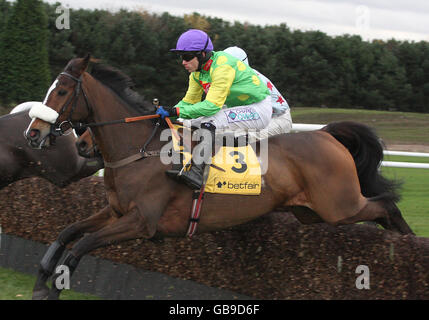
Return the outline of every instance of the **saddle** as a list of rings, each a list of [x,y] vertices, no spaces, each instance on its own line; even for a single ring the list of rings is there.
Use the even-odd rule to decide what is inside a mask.
[[[205,173],[204,180],[204,191],[210,193],[229,194],[252,195],[259,195],[261,191],[261,167],[253,145],[249,141],[247,135],[235,136],[234,132],[222,132],[216,135],[216,142],[211,163]],[[192,133],[192,129],[186,128],[181,124],[175,123],[174,128],[179,135],[172,135],[173,150],[179,155],[180,163],[173,164],[188,170],[191,163],[192,153],[192,143],[189,141]],[[176,138],[179,137],[180,141]]]

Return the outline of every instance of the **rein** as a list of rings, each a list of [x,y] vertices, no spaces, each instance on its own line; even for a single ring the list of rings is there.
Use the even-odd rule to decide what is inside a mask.
[[[77,85],[73,95],[64,105],[61,109],[59,115],[60,115],[66,111],[69,104],[73,101],[73,104],[68,119],[59,124],[53,124],[51,127],[51,134],[58,136],[65,134],[62,128],[63,124],[69,124],[73,129],[77,130],[107,125],[132,123],[134,122],[159,118],[162,117],[158,114],[140,116],[102,122],[95,122],[86,124],[82,123],[73,124],[71,120],[72,115],[76,107],[79,94],[82,91],[86,104],[89,115],[91,113],[91,109],[88,100],[87,96],[82,86],[82,76],[78,78],[66,72],[62,72],[60,75],[66,76],[77,82]],[[105,168],[118,168],[124,166],[140,159],[154,156],[158,156],[162,153],[159,151],[147,151],[145,150],[154,137],[160,125],[159,121],[157,121],[151,134],[139,152],[121,160],[113,162],[108,162],[104,161]],[[179,136],[174,127],[171,121],[168,117],[164,118],[176,139],[180,140]],[[156,104],[157,106],[159,101],[155,98]]]
[[[88,124],[81,123],[73,124],[71,120],[72,115],[75,109],[77,104],[77,100],[81,90],[82,91],[86,104],[87,109],[89,114],[91,113],[91,110],[87,95],[83,89],[81,76],[78,78],[66,72],[61,72],[60,75],[64,75],[77,82],[77,85],[75,89],[74,93],[68,101],[64,104],[59,113],[59,116],[64,113],[71,102],[73,101],[72,109],[71,110],[68,119],[64,121],[59,124],[52,124],[55,128],[50,132],[56,135],[60,135],[64,134],[62,126],[67,123],[74,129],[84,129],[89,127],[93,127],[107,125],[126,123],[130,123],[145,120],[158,118],[161,116],[157,114],[133,117],[109,121],[101,122],[88,123]],[[165,118],[165,119],[171,129],[173,127],[170,119]]]
[[[160,117],[160,115],[156,114],[152,115],[149,115],[133,117],[109,121],[101,122],[96,122],[84,124],[85,123],[76,123],[78,124],[71,126],[75,129],[82,129],[90,127],[94,127],[108,125],[118,124],[129,123],[146,120],[155,119]]]
[[[151,134],[144,144],[143,146],[139,151],[139,152],[128,157],[120,160],[119,161],[111,162],[104,161],[104,166],[107,168],[113,168],[113,169],[121,167],[129,164],[135,161],[145,158],[155,156],[160,156],[161,152],[162,151],[147,151],[145,150],[154,137],[160,125],[160,124],[159,120],[155,125],[155,126]]]
[[[128,157],[114,162],[110,162],[104,161],[104,166],[107,168],[118,168],[129,164],[133,162],[144,158],[161,155],[161,151],[146,151],[146,147],[147,147],[154,137],[161,123],[157,121],[151,134],[142,147],[139,152]],[[79,123],[75,126],[72,127],[76,129],[89,128],[99,126],[134,122],[146,120],[159,118],[161,116],[157,114],[153,115],[148,115],[144,116],[132,117],[116,120],[103,122],[83,124],[84,123]],[[176,138],[178,138],[177,133],[172,124],[170,118],[165,118],[165,119]]]

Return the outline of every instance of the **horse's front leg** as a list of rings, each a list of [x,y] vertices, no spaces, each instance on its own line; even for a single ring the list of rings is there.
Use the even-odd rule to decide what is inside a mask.
[[[46,283],[49,278],[52,275],[57,264],[68,244],[82,237],[84,233],[91,232],[98,230],[106,225],[112,217],[110,206],[108,206],[86,219],[75,223],[67,227],[63,230],[55,241],[51,244],[40,262],[37,279],[33,291],[32,300],[39,300],[47,298],[49,294],[49,289]]]
[[[140,215],[138,210],[135,208],[128,212],[123,216],[117,219],[108,221],[110,222],[98,231],[86,235],[76,243],[66,256],[62,264],[60,264],[68,269],[70,278],[78,265],[81,258],[88,253],[98,248],[120,242],[140,238],[150,238],[153,234],[149,232],[147,222],[144,216]],[[62,290],[56,286],[56,280],[60,275],[54,275],[51,289],[48,298],[50,300],[55,300],[59,298]]]

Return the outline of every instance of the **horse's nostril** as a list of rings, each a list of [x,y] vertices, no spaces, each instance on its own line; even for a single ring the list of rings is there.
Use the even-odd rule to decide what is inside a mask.
[[[78,145],[79,150],[84,151],[85,151],[86,147],[87,147],[87,143],[83,141]]]
[[[40,135],[40,131],[36,129],[32,129],[29,133],[29,137],[32,139],[37,139]]]

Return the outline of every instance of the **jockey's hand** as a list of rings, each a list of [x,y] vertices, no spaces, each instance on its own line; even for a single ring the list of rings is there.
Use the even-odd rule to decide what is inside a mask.
[[[163,120],[166,117],[177,117],[178,115],[177,108],[173,107],[166,107],[160,106],[157,110],[156,114],[159,114]]]

